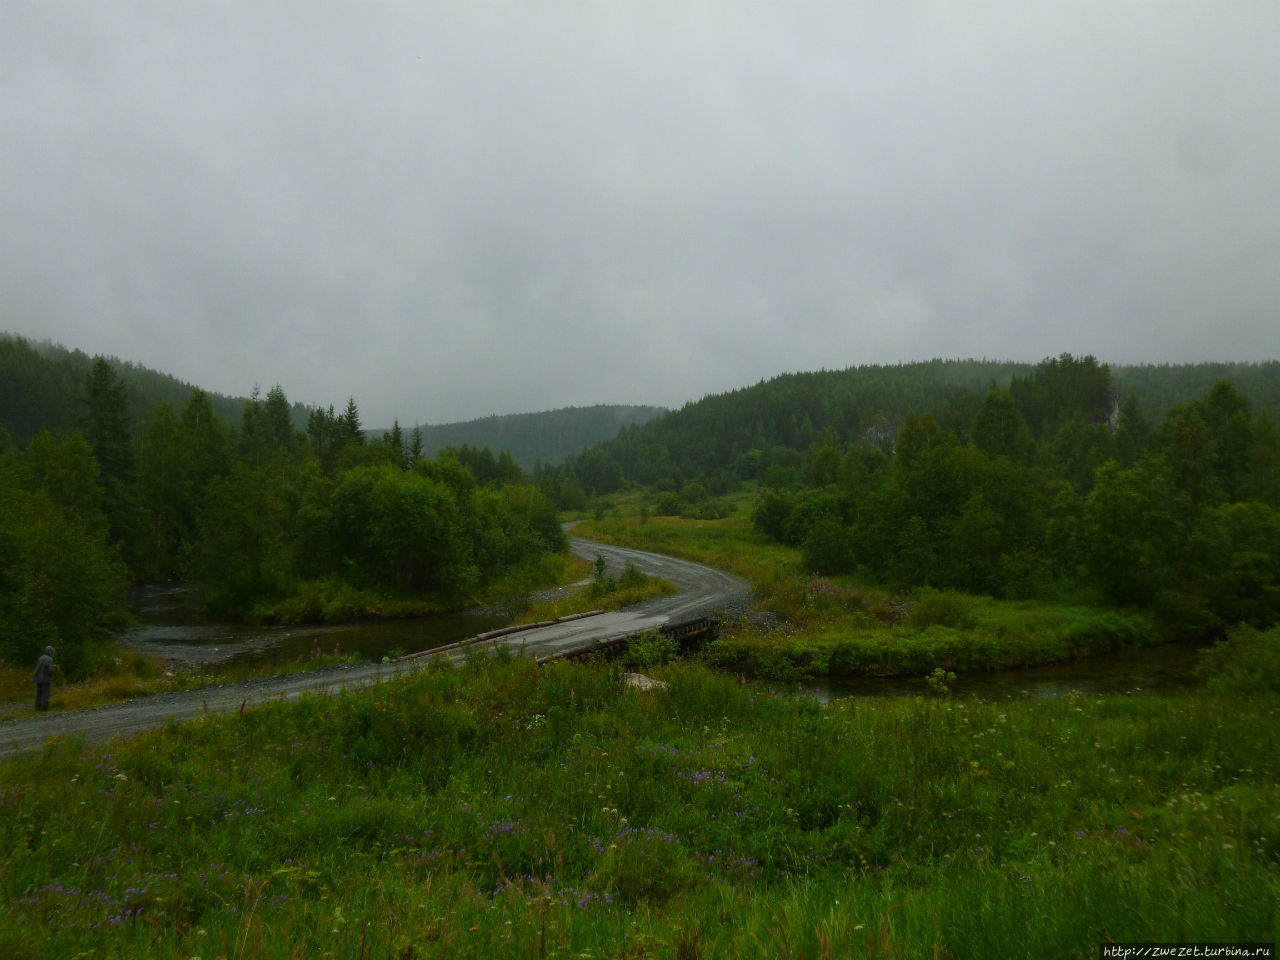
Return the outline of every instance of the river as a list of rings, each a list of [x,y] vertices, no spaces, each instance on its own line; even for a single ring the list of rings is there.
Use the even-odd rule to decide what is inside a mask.
[[[179,665],[214,671],[247,663],[282,664],[313,656],[315,652],[357,655],[359,659],[377,662],[386,656],[415,652],[454,642],[507,624],[510,618],[500,614],[475,612],[331,625],[296,625],[275,627],[207,622],[184,603],[185,592],[180,584],[141,585],[131,592],[131,602],[138,621],[118,637],[126,646]]]
[[[1076,693],[1084,695],[1122,694],[1174,694],[1197,688],[1202,682],[1197,673],[1201,646],[1182,643],[1169,643],[1137,650],[1089,657],[1063,663],[983,673],[961,674],[947,685],[952,696],[968,696],[991,700],[1030,697],[1055,697]],[[907,696],[931,696],[935,693],[923,676],[872,679],[826,680],[801,684],[801,689],[823,700],[846,698],[877,698]]]

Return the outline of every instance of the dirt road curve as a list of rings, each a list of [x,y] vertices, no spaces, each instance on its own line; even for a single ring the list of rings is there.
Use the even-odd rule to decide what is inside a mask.
[[[176,719],[180,721],[207,713],[248,709],[270,701],[295,699],[306,693],[321,694],[368,686],[425,667],[426,658],[389,664],[351,664],[313,672],[141,698],[114,705],[75,711],[46,713],[0,722],[0,759],[21,751],[41,747],[50,736],[80,735],[87,741],[132,735]],[[552,655],[569,645],[655,627],[667,622],[678,622],[723,611],[745,614],[748,603],[748,584],[735,576],[697,564],[642,551],[604,545],[571,536],[571,552],[588,559],[604,556],[612,575],[630,561],[648,574],[668,579],[681,588],[678,594],[649,601],[621,611],[507,637],[509,645],[542,656]],[[451,656],[460,661],[462,654],[455,650]]]

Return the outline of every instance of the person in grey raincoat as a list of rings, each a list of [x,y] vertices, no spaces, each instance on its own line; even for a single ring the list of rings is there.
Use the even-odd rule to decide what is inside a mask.
[[[50,687],[53,676],[55,652],[53,646],[47,646],[44,653],[38,660],[32,678],[36,685],[36,709],[45,711],[49,710]]]

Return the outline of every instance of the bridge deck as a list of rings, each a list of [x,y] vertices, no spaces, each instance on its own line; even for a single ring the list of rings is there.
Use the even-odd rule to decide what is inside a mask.
[[[716,620],[706,617],[673,623],[668,616],[624,610],[615,612],[595,611],[517,628],[504,628],[441,647],[408,655],[396,662],[442,657],[457,663],[465,659],[469,651],[490,651],[500,646],[535,657],[540,661],[581,656],[616,645],[656,629],[679,639],[707,633],[715,628]]]
[[[648,615],[625,611],[601,612],[531,625],[522,629],[496,631],[446,646],[409,655],[401,660],[445,657],[456,662],[463,660],[469,651],[490,650],[500,646],[545,660],[583,655],[597,649],[665,626],[670,619],[664,615]]]

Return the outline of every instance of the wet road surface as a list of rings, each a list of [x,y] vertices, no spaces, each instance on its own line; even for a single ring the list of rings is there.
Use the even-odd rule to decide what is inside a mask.
[[[362,688],[425,668],[436,656],[406,657],[393,663],[353,663],[310,672],[150,696],[108,706],[41,714],[0,722],[0,758],[41,746],[52,736],[79,736],[91,742],[136,734],[174,720],[179,721],[206,714],[250,709],[263,703],[293,700],[305,694],[322,695]],[[624,610],[560,622],[468,646],[473,650],[501,644],[543,659],[590,648],[596,642],[710,615],[720,611],[744,612],[748,604],[748,583],[736,576],[691,562],[637,550],[605,545],[571,536],[570,551],[589,560],[604,556],[609,574],[616,575],[629,561],[648,575],[665,578],[680,587],[677,594],[647,601]],[[467,645],[452,645],[441,654],[457,664],[466,656]]]

